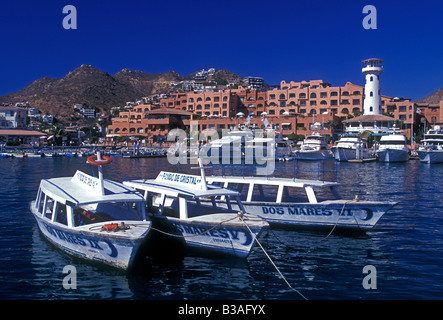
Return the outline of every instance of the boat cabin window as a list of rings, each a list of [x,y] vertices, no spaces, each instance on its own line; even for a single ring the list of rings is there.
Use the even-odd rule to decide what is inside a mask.
[[[277,197],[278,189],[278,185],[268,185],[254,184],[254,188],[252,190],[252,196],[250,201],[265,202],[275,202]],[[306,192],[304,188],[284,187],[282,197],[282,202],[308,202],[308,198]],[[249,189],[249,183],[230,183],[227,187],[231,189],[236,190],[240,192],[242,201],[247,201]],[[223,185],[223,183],[216,183],[219,185]]]
[[[46,202],[45,211],[44,210],[43,216],[51,220],[55,202],[53,199],[47,196],[46,198]]]
[[[188,217],[194,217],[202,214],[215,213],[238,212],[232,210],[231,202],[228,203],[228,199],[224,199],[222,202],[218,196],[216,200],[214,197],[202,197],[198,198],[186,199],[187,213]],[[146,199],[147,211],[155,215],[162,215],[171,217],[180,218],[180,197],[170,197],[165,195],[163,203],[161,194],[153,192],[149,192]],[[200,209],[204,206],[204,210]],[[234,199],[229,199],[231,201]]]
[[[67,225],[67,210],[66,205],[59,203],[57,203],[56,211],[55,212],[55,216],[54,220],[59,223],[65,225]]]
[[[66,205],[60,203],[43,193],[38,197],[37,209],[38,208],[38,213],[42,213],[43,217],[49,220],[57,222],[64,225],[67,225],[67,210]]]
[[[97,212],[92,210],[88,210],[80,207],[78,207],[74,209],[74,226],[79,226],[96,223],[110,221],[114,220],[112,217],[106,214],[101,212]]]

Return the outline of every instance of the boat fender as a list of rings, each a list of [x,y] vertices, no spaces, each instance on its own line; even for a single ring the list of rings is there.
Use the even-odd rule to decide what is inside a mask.
[[[97,155],[95,155],[88,157],[87,160],[88,163],[96,165],[107,165],[111,163],[112,163],[112,159],[110,157],[103,155],[101,156],[102,160],[103,161],[97,161]]]

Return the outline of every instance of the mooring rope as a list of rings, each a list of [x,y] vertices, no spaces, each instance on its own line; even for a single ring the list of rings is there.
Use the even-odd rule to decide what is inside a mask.
[[[276,270],[280,275],[291,290],[295,291],[298,294],[305,300],[308,300],[303,294],[296,289],[291,286],[279,269],[268,254],[255,235],[251,230],[246,222],[243,218],[243,216],[239,214],[240,219],[242,220],[254,238],[254,239],[260,247],[267,257]]]
[[[344,209],[346,205],[348,202],[349,201],[345,201],[342,208],[337,220],[330,232],[323,238],[320,240],[324,240],[326,239],[332,234],[338,224],[339,221],[344,211]]]

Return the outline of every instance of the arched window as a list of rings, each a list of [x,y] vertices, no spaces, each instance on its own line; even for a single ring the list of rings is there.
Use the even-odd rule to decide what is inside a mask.
[[[313,98],[317,98],[317,97],[316,93],[311,93],[310,96],[311,100]]]
[[[280,94],[279,99],[285,99],[285,95],[284,94]]]
[[[373,92],[371,90],[370,94],[371,98],[373,96]]]

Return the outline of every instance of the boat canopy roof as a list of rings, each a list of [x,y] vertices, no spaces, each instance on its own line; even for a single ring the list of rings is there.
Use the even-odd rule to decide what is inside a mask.
[[[231,189],[220,187],[221,186],[207,185],[200,176],[167,172],[161,171],[156,179],[143,179],[127,181],[122,182],[124,185],[141,190],[165,194],[172,197],[194,198],[220,196],[239,196],[239,192]]]
[[[302,179],[293,179],[273,177],[244,176],[208,176],[206,180],[210,183],[216,182],[233,183],[251,184],[264,185],[283,185],[289,187],[295,187],[304,188],[309,186],[314,187],[333,187],[341,185],[337,182],[332,182],[316,180]]]
[[[47,179],[43,179],[40,184],[40,189],[46,194],[58,202],[68,205],[75,206],[95,203],[114,202],[139,202],[144,201],[143,196],[138,192],[120,183],[104,179],[103,181],[105,194],[103,195],[97,190],[99,185],[99,179],[88,175],[78,170],[74,176],[75,177],[66,177]]]

